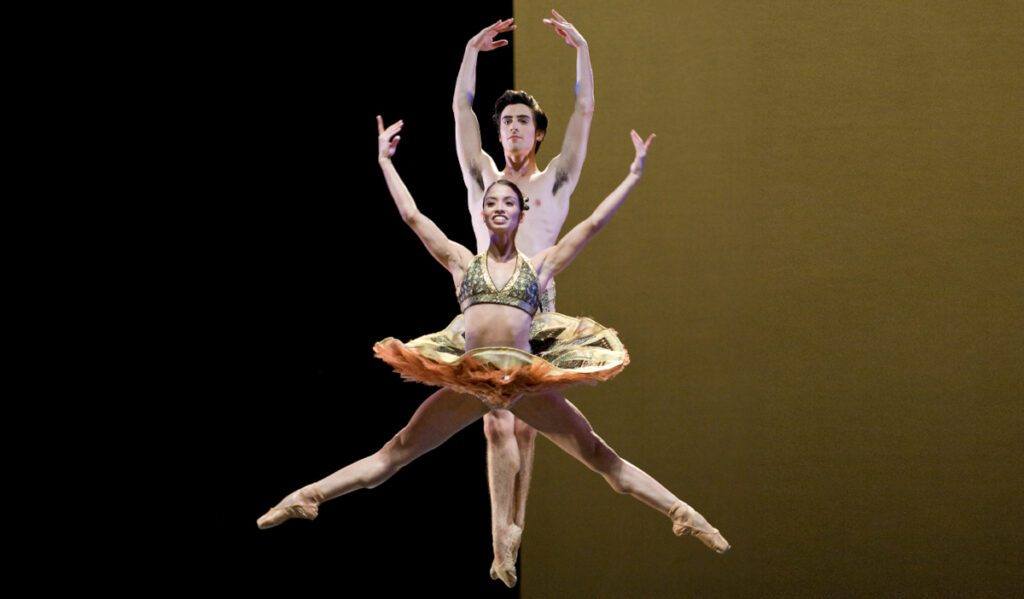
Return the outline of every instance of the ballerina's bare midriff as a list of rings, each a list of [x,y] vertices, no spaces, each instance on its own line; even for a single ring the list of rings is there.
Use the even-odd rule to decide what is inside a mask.
[[[464,310],[466,345],[466,349],[470,350],[482,347],[510,347],[524,351],[530,352],[529,334],[532,317],[524,311],[515,307],[498,304],[476,304]]]

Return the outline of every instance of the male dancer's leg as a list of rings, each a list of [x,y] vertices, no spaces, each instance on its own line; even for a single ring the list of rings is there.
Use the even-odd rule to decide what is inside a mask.
[[[491,494],[492,522],[492,535],[496,560],[495,564],[503,560],[503,552],[507,547],[511,552],[513,565],[518,559],[518,554],[525,523],[525,514],[534,461],[536,430],[521,420],[500,409],[484,416],[484,429],[488,446],[487,451],[488,477]],[[541,312],[555,312],[555,283],[553,279],[541,297]],[[492,565],[491,578],[498,578],[499,574]]]
[[[535,429],[518,418],[515,418],[515,435],[520,457],[520,469],[516,478],[515,501],[515,514],[514,521],[521,530],[524,528],[527,497],[531,478],[535,452],[535,439],[537,433]],[[518,553],[518,544],[516,544],[514,553]]]
[[[493,410],[484,416],[484,430],[487,441],[487,461],[492,519],[492,545],[495,557],[491,570],[491,578],[499,578],[511,588],[516,582],[514,566],[520,542],[525,515],[525,502],[528,491],[533,458],[533,434],[521,441],[519,426],[526,426],[506,410]],[[502,563],[504,568],[498,569]]]

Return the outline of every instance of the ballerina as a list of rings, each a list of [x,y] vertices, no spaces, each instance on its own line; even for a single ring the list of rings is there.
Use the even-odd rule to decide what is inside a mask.
[[[475,256],[463,246],[451,240],[419,210],[392,163],[403,124],[402,120],[386,128],[378,115],[378,160],[398,211],[431,253],[451,274],[463,313],[445,330],[404,344],[390,337],[377,344],[374,351],[407,379],[448,388],[457,393],[437,391],[421,404],[407,425],[378,451],[290,494],[256,521],[261,529],[274,527],[291,518],[315,519],[321,504],[356,490],[376,487],[413,460],[436,447],[492,409],[507,409],[599,475],[618,493],[627,493],[671,519],[675,535],[693,535],[714,551],[724,553],[731,545],[704,517],[645,472],[618,456],[595,432],[580,410],[554,390],[568,385],[595,382],[613,377],[628,363],[628,355],[613,331],[595,322],[554,313],[538,313],[540,291],[569,264],[621,206],[639,180],[653,134],[645,140],[631,130],[635,156],[624,179],[589,216],[554,245],[527,259],[516,248],[514,236],[528,206],[515,184],[501,180],[487,187],[481,213],[490,235],[490,244],[485,253]],[[509,587],[517,583],[512,549],[521,533],[510,522],[491,569]],[[530,338],[539,349],[535,354]]]

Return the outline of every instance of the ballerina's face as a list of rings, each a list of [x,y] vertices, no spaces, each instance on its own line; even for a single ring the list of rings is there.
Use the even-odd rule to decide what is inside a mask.
[[[522,215],[521,201],[515,190],[505,184],[495,183],[487,190],[483,202],[483,216],[485,224],[491,231],[515,231],[519,225]]]

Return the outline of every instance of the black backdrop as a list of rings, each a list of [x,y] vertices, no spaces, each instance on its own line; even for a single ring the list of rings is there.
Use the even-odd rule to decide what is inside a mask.
[[[184,568],[210,574],[220,589],[270,595],[282,592],[349,594],[363,587],[383,596],[432,589],[450,596],[518,595],[487,576],[491,555],[484,439],[480,423],[471,426],[376,489],[357,492],[326,504],[316,522],[296,521],[268,531],[257,531],[255,519],[292,490],[376,450],[401,428],[432,388],[403,382],[372,354],[372,343],[389,335],[405,339],[442,328],[458,313],[450,278],[399,219],[376,162],[376,116],[407,123],[394,162],[420,205],[453,239],[474,247],[455,150],[451,97],[465,42],[485,25],[511,14],[511,1],[438,7],[377,5],[338,12],[274,12],[211,16],[200,24],[185,88],[173,92],[180,150],[174,159],[175,216],[186,224],[180,246],[183,287],[174,292],[186,321],[178,332],[190,350],[176,361],[185,382],[173,403],[190,426],[174,445],[192,458],[179,473],[196,492],[201,521],[188,527]],[[476,105],[488,153],[501,155],[488,117],[493,99],[512,84],[512,51],[510,47],[481,56]]]

